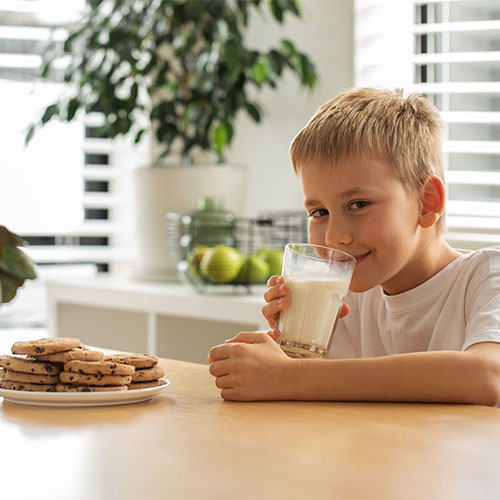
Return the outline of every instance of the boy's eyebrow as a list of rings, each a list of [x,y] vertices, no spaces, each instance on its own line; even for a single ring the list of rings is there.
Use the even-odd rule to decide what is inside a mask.
[[[318,200],[306,198],[304,201],[304,204],[307,208],[307,206],[320,205],[320,202]]]
[[[376,190],[368,189],[359,187],[355,187],[341,193],[341,198],[347,198],[358,194],[369,195],[376,193]],[[317,205],[322,205],[318,200],[306,198],[304,201],[304,206]]]
[[[359,187],[355,187],[345,191],[339,196],[342,198],[348,198],[352,196],[358,196],[365,197],[365,196],[372,197],[372,196],[379,197],[385,192],[378,188],[374,188],[374,189],[366,187],[365,188]]]
[[[360,187],[355,187],[353,188],[348,190],[341,193],[341,196],[345,198],[346,197],[348,197],[362,193],[364,194],[373,192],[369,189],[364,189]]]

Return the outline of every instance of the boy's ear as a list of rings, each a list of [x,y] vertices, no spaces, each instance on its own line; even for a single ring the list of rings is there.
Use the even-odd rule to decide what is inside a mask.
[[[431,175],[427,180],[421,190],[421,211],[419,219],[420,227],[427,228],[435,225],[443,214],[445,209],[445,188],[442,179],[435,175]]]

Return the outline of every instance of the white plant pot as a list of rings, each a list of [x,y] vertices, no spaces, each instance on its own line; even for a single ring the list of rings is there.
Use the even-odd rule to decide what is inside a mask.
[[[177,281],[177,271],[168,253],[166,243],[166,212],[189,213],[196,209],[197,199],[201,196],[219,196],[223,198],[225,208],[237,215],[244,215],[247,185],[246,168],[228,165],[190,165],[192,166],[144,167],[138,168],[133,171],[134,192],[135,196],[136,256],[133,277],[139,279],[161,281]]]

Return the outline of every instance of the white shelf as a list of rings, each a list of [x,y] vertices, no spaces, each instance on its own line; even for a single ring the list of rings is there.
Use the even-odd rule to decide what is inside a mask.
[[[188,361],[205,362],[210,347],[238,333],[238,325],[255,330],[267,330],[268,326],[262,314],[264,285],[255,287],[252,294],[232,294],[224,287],[225,293],[213,294],[200,294],[186,284],[142,282],[124,278],[98,277],[92,279],[46,280],[49,317],[49,330],[53,336],[77,336],[90,345],[115,345],[117,349],[126,350],[132,349],[176,357]],[[175,344],[176,351],[159,352],[158,345],[165,346],[165,341]]]
[[[128,310],[133,310],[158,314],[175,315],[190,318],[233,322],[261,323],[264,327],[264,320],[261,314],[261,309],[264,304],[263,293],[265,289],[264,285],[254,288],[255,292],[251,294],[200,294],[187,285],[179,283],[166,283],[142,282],[124,278],[105,277],[59,281],[47,281],[48,293],[52,298],[69,303]]]

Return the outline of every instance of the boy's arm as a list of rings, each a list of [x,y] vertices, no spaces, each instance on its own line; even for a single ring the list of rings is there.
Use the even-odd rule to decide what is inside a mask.
[[[439,351],[403,354],[372,358],[339,360],[293,359],[286,356],[268,334],[261,332],[242,332],[225,344],[212,348],[209,355],[210,373],[216,377],[216,385],[222,390],[221,394],[224,399],[245,401],[271,400],[374,401],[464,403],[494,406],[500,405],[500,343],[486,342],[473,345],[465,351]]]
[[[439,351],[403,354],[373,358],[325,361],[308,359],[298,360],[296,379],[296,399],[319,400],[434,402],[455,403],[466,403],[496,406],[500,404],[500,343],[484,342],[472,346],[464,352],[456,351]]]

